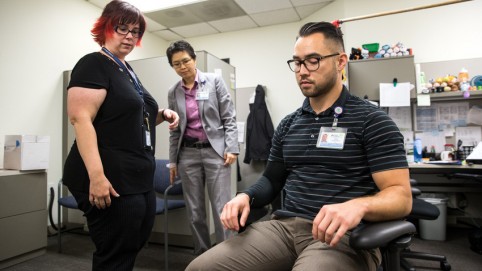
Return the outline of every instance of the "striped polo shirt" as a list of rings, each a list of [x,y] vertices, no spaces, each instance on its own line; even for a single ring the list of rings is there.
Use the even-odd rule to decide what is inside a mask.
[[[382,171],[408,167],[404,149],[403,138],[397,126],[384,111],[368,102],[350,94],[344,86],[342,93],[333,106],[320,114],[316,114],[311,107],[308,98],[304,101],[303,106],[283,119],[278,126],[273,138],[269,161],[283,162],[289,173],[284,188],[284,210],[293,215],[314,218],[324,204],[340,203],[351,199],[376,193],[378,190],[370,174]],[[328,149],[315,147],[322,127],[332,127],[334,119],[334,110],[338,106],[344,110],[338,118],[338,127],[346,128],[347,132],[343,149]]]

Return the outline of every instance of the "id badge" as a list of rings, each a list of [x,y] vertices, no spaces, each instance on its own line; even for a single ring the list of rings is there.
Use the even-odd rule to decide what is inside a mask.
[[[145,140],[146,144],[145,145],[147,146],[144,146],[150,148],[151,146],[151,138],[150,131],[146,130],[145,133]]]
[[[144,148],[148,150],[152,150],[151,139],[150,129],[148,116],[150,115],[147,113],[146,112],[146,116],[144,119],[144,123],[142,126],[144,134]]]
[[[209,91],[200,91],[196,92],[196,100],[208,100],[209,98]]]
[[[322,127],[321,126],[319,135],[316,146],[317,148],[336,149],[343,149],[347,133],[347,128],[337,127]]]

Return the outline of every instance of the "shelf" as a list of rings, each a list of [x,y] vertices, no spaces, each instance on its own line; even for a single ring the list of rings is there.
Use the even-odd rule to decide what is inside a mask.
[[[365,62],[369,62],[376,61],[374,62],[385,61],[390,61],[403,59],[414,58],[414,55],[410,55],[406,56],[402,56],[383,58],[372,58],[353,60],[349,60],[349,63],[357,62],[358,63]]]
[[[432,101],[448,101],[467,100],[482,99],[482,92],[481,90],[477,90],[475,91],[470,91],[470,96],[469,98],[465,98],[462,91],[441,92],[439,93],[431,93],[429,94],[431,98]],[[426,94],[419,94],[422,95],[428,95]]]
[[[437,93],[423,94],[418,94],[421,95],[430,95],[431,99],[431,101],[437,102],[438,101],[454,101],[471,100],[475,100],[482,99],[482,93],[481,89],[476,91],[470,91],[470,96],[469,98],[465,98],[462,91],[444,92]],[[410,95],[412,99],[416,99],[417,97],[414,91],[415,90],[412,90]]]

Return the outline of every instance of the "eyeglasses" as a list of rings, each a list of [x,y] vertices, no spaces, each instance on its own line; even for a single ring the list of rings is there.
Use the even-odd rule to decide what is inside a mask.
[[[183,59],[177,62],[173,62],[172,65],[175,69],[177,69],[181,67],[183,65],[187,66],[186,65],[193,59],[191,58],[186,58],[184,59]]]
[[[139,29],[135,28],[131,30],[125,25],[118,25],[114,27],[115,32],[122,35],[127,35],[130,33],[135,38],[139,38],[140,34],[141,33]]]
[[[340,53],[334,53],[336,54],[332,54],[324,56],[317,56],[309,57],[303,60],[295,59],[288,60],[287,63],[290,69],[294,72],[300,72],[302,63],[308,71],[313,72],[319,69],[319,64],[321,60],[327,58],[335,56],[340,55]]]

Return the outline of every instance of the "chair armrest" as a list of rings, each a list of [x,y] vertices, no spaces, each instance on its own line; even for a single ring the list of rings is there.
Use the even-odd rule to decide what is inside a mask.
[[[409,218],[422,219],[429,220],[433,220],[437,219],[440,214],[440,210],[434,205],[431,203],[419,198],[413,198],[412,209],[411,213],[409,214]]]
[[[168,186],[164,192],[164,196],[166,199],[169,195],[168,194],[171,189],[182,182],[182,180],[180,179],[178,179]]]
[[[413,186],[417,186],[418,182],[414,179],[410,178],[410,185]]]
[[[416,187],[411,187],[412,197],[420,196],[422,193],[420,189]]]
[[[395,220],[393,221],[388,221],[369,223],[360,225],[352,231],[350,238],[350,246],[356,249],[372,249],[386,246],[391,242],[398,238],[405,236],[414,234],[416,230],[415,226],[411,223],[407,221],[401,220]]]

